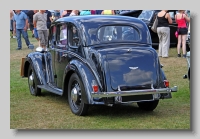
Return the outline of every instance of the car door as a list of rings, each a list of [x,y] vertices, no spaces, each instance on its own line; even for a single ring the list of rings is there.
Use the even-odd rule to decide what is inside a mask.
[[[68,63],[67,53],[68,49],[68,39],[67,34],[68,30],[67,23],[61,23],[59,24],[58,24],[56,28],[57,28],[56,33],[57,34],[56,41],[55,55],[54,59],[55,64],[54,64],[56,87],[60,89],[62,89],[63,82],[64,78],[63,80],[65,68]]]
[[[49,76],[49,83],[54,86],[55,86],[55,73],[56,75],[55,70],[55,52],[56,44],[55,46],[56,38],[56,25],[54,25],[56,24],[52,25],[49,32],[48,47],[51,57],[51,61],[50,65],[51,69],[50,67],[51,70],[49,70],[51,73],[50,72],[51,76]]]

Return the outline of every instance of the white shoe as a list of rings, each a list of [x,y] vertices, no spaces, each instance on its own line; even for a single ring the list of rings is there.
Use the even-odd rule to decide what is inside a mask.
[[[45,51],[48,51],[47,47],[46,49],[42,49]]]
[[[36,48],[36,51],[40,52],[43,51],[43,48],[40,46]]]
[[[13,38],[16,38],[16,36],[13,36]]]

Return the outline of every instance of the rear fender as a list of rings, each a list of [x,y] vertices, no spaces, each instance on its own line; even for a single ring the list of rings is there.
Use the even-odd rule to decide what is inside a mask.
[[[99,91],[102,90],[100,82],[99,82],[97,77],[95,75],[93,70],[92,72],[92,70],[86,63],[84,64],[85,63],[78,61],[80,60],[73,60],[66,66],[66,70],[65,73],[66,73],[64,79],[66,79],[63,85],[63,86],[68,85],[68,81],[69,81],[70,74],[75,73],[77,74],[82,81],[85,89],[86,94],[82,94],[82,98],[84,103],[89,104],[94,104],[94,102],[91,95],[91,92],[93,92],[92,83],[93,79],[94,80],[96,81],[98,86],[99,86]]]
[[[28,72],[27,72],[30,65],[33,67],[35,73],[37,78],[38,78],[39,83],[45,85],[47,82],[45,76],[45,72],[43,72],[47,70],[45,70],[45,66],[44,53],[34,52],[36,53],[31,53],[27,55],[27,57],[25,61],[24,68],[24,74],[26,78],[28,76]]]

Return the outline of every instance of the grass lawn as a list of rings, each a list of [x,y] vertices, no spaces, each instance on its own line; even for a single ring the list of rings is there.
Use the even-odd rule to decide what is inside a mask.
[[[65,97],[60,96],[44,91],[43,90],[42,95],[37,97],[30,95],[28,84],[28,78],[20,78],[20,66],[21,58],[26,56],[28,53],[32,52],[25,44],[23,37],[21,42],[23,43],[22,50],[15,50],[17,47],[17,40],[12,38],[10,40],[10,129],[168,129],[176,129],[187,130],[191,129],[190,108],[190,96],[189,81],[186,79],[182,79],[183,75],[187,73],[187,66],[186,59],[182,58],[176,58],[176,48],[170,48],[169,54],[169,58],[160,58],[161,63],[164,65],[163,69],[171,86],[178,85],[178,92],[173,93],[171,99],[160,100],[157,108],[152,112],[147,112],[140,110],[136,104],[122,105],[112,107],[102,106],[92,106],[89,108],[88,115],[83,117],[74,115],[71,111]],[[29,36],[30,42],[34,44],[35,48],[39,45],[36,39],[31,37],[31,34],[29,30]]]

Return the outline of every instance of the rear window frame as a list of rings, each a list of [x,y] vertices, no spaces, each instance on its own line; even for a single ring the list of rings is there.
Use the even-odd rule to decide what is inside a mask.
[[[131,43],[129,42],[137,43],[141,41],[142,39],[142,31],[141,33],[140,29],[137,28],[137,26],[126,24],[110,24],[108,25],[104,25],[99,27],[96,32],[96,35],[98,42],[103,43],[108,43],[112,42],[110,43],[115,42],[126,42]],[[109,41],[105,41],[100,39],[99,34],[99,30],[102,28],[109,27],[110,26],[116,27],[119,26],[126,27],[130,27],[135,30],[136,33],[137,31],[138,35],[138,39],[136,40],[126,40],[122,39],[118,40],[119,39]]]

